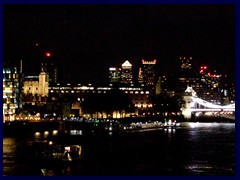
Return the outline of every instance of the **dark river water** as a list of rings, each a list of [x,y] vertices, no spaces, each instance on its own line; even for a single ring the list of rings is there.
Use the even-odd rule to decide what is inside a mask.
[[[132,132],[117,133],[113,133],[101,138],[97,137],[88,142],[86,141],[82,146],[82,161],[74,164],[67,164],[63,166],[59,166],[55,164],[41,167],[33,160],[32,143],[36,140],[34,136],[16,137],[7,137],[3,138],[3,176],[33,176],[31,175],[42,176],[41,169],[46,169],[46,171],[51,171],[58,175],[80,176],[85,175],[89,176],[94,175],[100,176],[117,175],[115,176],[124,175],[128,176],[133,175],[160,176],[165,175],[169,176],[194,175],[235,175],[235,123],[185,123],[177,129],[159,129],[149,130],[145,129]]]

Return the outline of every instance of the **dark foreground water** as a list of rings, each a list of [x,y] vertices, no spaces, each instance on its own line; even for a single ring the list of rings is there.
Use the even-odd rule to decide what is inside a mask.
[[[58,175],[120,175],[145,175],[149,176],[153,175],[157,176],[168,175],[235,175],[235,124],[231,123],[184,123],[179,129],[169,129],[141,130],[133,132],[119,133],[113,133],[103,138],[97,137],[85,142],[82,146],[82,161],[74,164],[60,166],[56,164],[40,166],[33,160],[32,144],[35,140],[34,135],[20,138],[3,138],[3,175],[7,176],[36,175],[41,175],[41,169],[45,169],[53,172]]]

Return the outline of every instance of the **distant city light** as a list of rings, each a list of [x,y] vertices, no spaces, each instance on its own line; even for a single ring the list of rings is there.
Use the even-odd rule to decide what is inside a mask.
[[[44,54],[48,57],[52,56],[53,55],[49,52],[47,52]]]

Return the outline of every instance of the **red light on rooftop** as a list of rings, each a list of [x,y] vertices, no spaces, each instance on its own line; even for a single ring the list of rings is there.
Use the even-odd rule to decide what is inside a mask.
[[[154,63],[156,63],[156,59],[154,59]]]
[[[46,51],[45,56],[49,57],[53,55],[49,52],[47,52]]]

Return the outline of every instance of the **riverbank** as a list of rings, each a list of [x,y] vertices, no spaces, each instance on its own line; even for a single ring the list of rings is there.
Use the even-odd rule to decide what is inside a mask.
[[[25,136],[30,134],[34,135],[37,131],[41,134],[47,133],[51,133],[54,131],[68,131],[69,134],[71,130],[78,130],[76,131],[72,131],[73,134],[83,134],[85,135],[93,133],[91,132],[98,133],[102,133],[108,131],[114,131],[120,127],[123,129],[129,130],[132,123],[135,126],[139,126],[138,129],[144,127],[141,125],[145,125],[148,123],[149,128],[154,128],[154,127],[158,128],[160,127],[159,123],[164,123],[164,120],[159,121],[159,119],[155,119],[153,120],[149,118],[125,118],[123,119],[114,120],[110,120],[86,121],[41,121],[34,122],[26,121],[17,121],[7,122],[3,123],[3,137],[8,137]],[[235,123],[235,120],[222,117],[212,117],[203,116],[199,117],[189,120],[183,119],[177,119],[177,123],[191,122],[214,123]]]

